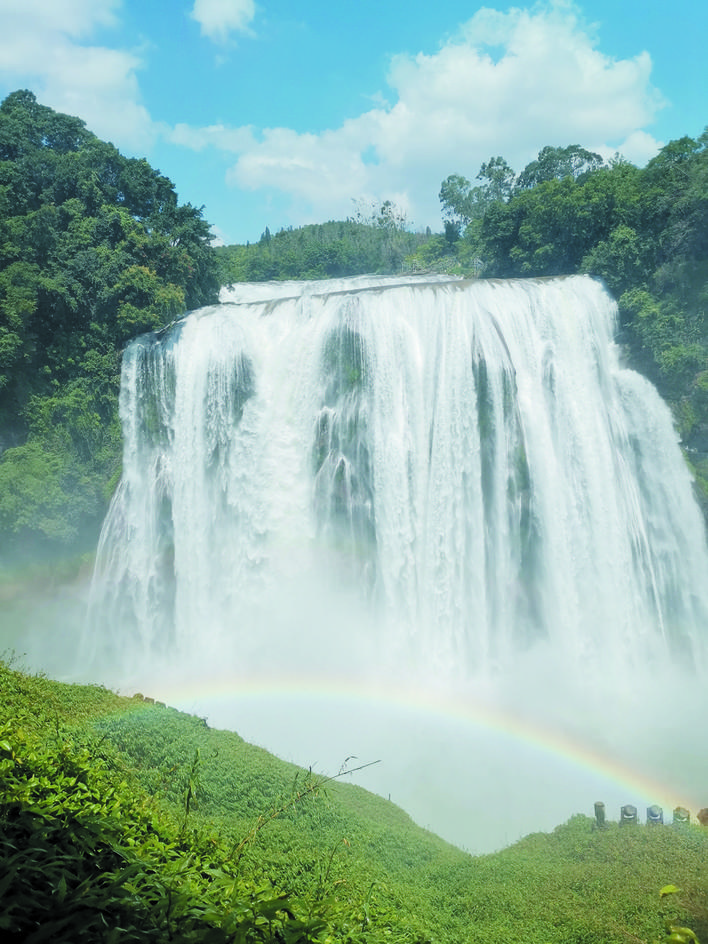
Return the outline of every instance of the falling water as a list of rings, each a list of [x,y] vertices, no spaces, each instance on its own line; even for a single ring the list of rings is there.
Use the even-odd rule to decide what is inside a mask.
[[[243,678],[302,673],[344,679],[415,680],[415,684],[463,685],[525,671],[535,653],[566,678],[607,681],[608,665],[623,678],[677,664],[701,671],[708,611],[708,564],[703,525],[668,410],[647,380],[622,366],[614,341],[616,307],[600,285],[587,277],[546,280],[491,281],[367,279],[238,287],[219,305],[195,312],[162,332],[141,336],[124,355],[120,408],[125,440],[123,475],[101,535],[86,643],[96,660],[121,666],[125,679],[150,665],[217,666]]]

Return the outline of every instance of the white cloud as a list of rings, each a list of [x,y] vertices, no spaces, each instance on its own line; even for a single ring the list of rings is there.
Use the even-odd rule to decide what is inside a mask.
[[[217,226],[212,224],[210,228],[211,230],[211,242],[212,246],[224,246],[229,244],[227,234],[222,229]]]
[[[148,150],[157,131],[145,107],[141,104],[137,75],[142,62],[134,52],[86,43],[98,27],[114,27],[120,0],[24,0],[0,0],[0,76],[5,75],[17,87],[24,84],[32,88],[41,103],[70,114],[79,115],[93,132],[123,148],[135,151]]]
[[[233,32],[249,32],[249,26],[255,15],[255,7],[254,0],[195,0],[193,9],[190,16],[200,24],[201,33],[215,43],[226,43]]]
[[[12,37],[14,29],[25,32],[28,23],[33,25],[35,32],[40,33],[60,32],[76,38],[90,34],[96,26],[113,26],[116,21],[115,11],[121,4],[121,0],[41,0],[0,0],[0,20],[3,24],[3,35],[7,40]]]
[[[623,157],[639,166],[646,164],[651,158],[655,156],[659,147],[663,146],[663,142],[659,142],[646,132],[640,130],[630,133],[625,140],[621,142],[615,150],[620,153]]]
[[[255,141],[252,130],[249,126],[238,128],[228,128],[222,124],[218,124],[200,128],[183,123],[179,123],[165,133],[165,138],[172,143],[199,152],[210,146],[226,152],[240,153],[255,145]]]
[[[388,78],[394,104],[371,109],[338,128],[304,134],[285,128],[267,129],[244,146],[228,175],[229,182],[242,188],[279,190],[290,196],[297,214],[321,219],[348,212],[353,197],[392,199],[395,193],[417,225],[439,226],[440,216],[437,195],[441,181],[455,171],[474,179],[481,163],[494,155],[502,155],[519,171],[546,145],[578,144],[611,154],[620,149],[628,159],[645,161],[660,146],[645,129],[663,103],[650,83],[651,59],[645,51],[629,59],[615,60],[602,53],[592,30],[580,21],[572,4],[559,2],[531,10],[512,9],[505,13],[482,8],[435,54],[399,55],[392,58]]]

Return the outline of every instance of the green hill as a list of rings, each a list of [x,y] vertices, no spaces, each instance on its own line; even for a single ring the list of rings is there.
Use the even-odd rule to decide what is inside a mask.
[[[209,729],[204,720],[141,698],[123,698],[101,687],[67,685],[0,666],[0,913],[3,941],[325,941],[546,942],[648,942],[666,939],[665,919],[707,935],[708,833],[700,826],[593,829],[591,819],[578,815],[550,834],[536,834],[497,854],[474,858],[417,826],[398,807],[347,782],[322,778],[279,760],[230,732]],[[683,890],[660,899],[659,890],[671,882]]]

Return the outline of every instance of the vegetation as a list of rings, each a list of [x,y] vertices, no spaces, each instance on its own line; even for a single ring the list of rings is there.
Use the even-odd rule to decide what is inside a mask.
[[[0,569],[33,559],[77,556],[96,545],[97,531],[120,472],[120,434],[117,405],[121,348],[134,335],[163,326],[189,309],[217,301],[219,285],[244,280],[319,278],[375,272],[434,271],[501,277],[564,275],[583,271],[602,278],[619,302],[622,339],[632,365],[651,378],[670,404],[708,515],[708,329],[705,316],[708,288],[708,133],[671,142],[641,170],[618,157],[609,162],[577,145],[544,148],[518,175],[501,156],[493,157],[481,166],[475,184],[455,173],[440,187],[444,232],[412,233],[403,213],[388,200],[380,206],[358,204],[351,219],[270,233],[267,227],[257,244],[213,248],[201,209],[179,203],[172,183],[144,160],[128,159],[86,130],[82,121],[41,106],[30,91],[17,91],[0,103]]]
[[[375,273],[395,273],[404,268],[406,258],[427,241],[428,235],[410,232],[404,215],[388,200],[380,206],[359,206],[353,218],[343,221],[334,221],[292,229],[282,229],[272,236],[267,226],[258,243],[217,248],[222,285],[245,281],[330,278]]]
[[[26,675],[0,663],[0,932],[6,941],[358,942],[463,942],[504,941],[510,944],[605,944],[659,941],[666,927],[687,930],[704,940],[708,932],[708,832],[700,826],[593,829],[593,820],[580,814],[550,834],[536,834],[497,854],[473,858],[418,827],[397,807],[352,785],[319,777],[280,761],[229,732],[211,730],[202,720],[137,697],[124,699],[100,687],[66,685]]]
[[[686,137],[669,143],[641,170],[618,157],[606,164],[599,156],[574,145],[563,148],[547,147],[518,175],[498,156],[481,167],[478,187],[459,175],[451,175],[442,184],[440,196],[447,228],[453,234],[447,249],[461,271],[495,277],[553,276],[584,272],[601,278],[618,301],[623,341],[631,363],[653,381],[673,409],[676,424],[702,490],[704,508],[708,508],[708,324],[705,317],[708,288],[708,130],[696,140]]]
[[[31,91],[17,91],[0,104],[0,536],[0,564],[23,556],[80,550],[82,543],[92,544],[119,472],[121,448],[117,404],[121,348],[129,338],[167,323],[188,309],[217,300],[216,262],[202,211],[179,203],[172,183],[142,160],[128,159],[86,130],[82,121],[39,105]]]

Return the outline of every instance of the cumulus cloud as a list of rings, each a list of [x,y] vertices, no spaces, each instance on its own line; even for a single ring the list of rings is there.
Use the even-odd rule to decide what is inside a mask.
[[[435,137],[429,132],[443,133],[454,147],[471,147],[478,153],[480,140],[488,147],[503,147],[509,157],[521,158],[545,143],[559,144],[617,139],[650,122],[659,103],[649,84],[651,61],[647,53],[641,53],[631,60],[614,61],[597,50],[592,34],[582,27],[572,10],[552,8],[542,12],[513,9],[506,14],[482,8],[461,30],[459,35],[434,55],[400,56],[393,59],[388,82],[399,96],[384,130],[384,146],[392,156],[413,145],[422,119],[428,147],[435,147]]]
[[[645,165],[650,159],[656,155],[658,148],[658,144],[655,138],[646,132],[639,130],[631,133],[619,144],[614,153],[620,153],[623,157],[639,166]],[[607,157],[612,156],[607,153]]]
[[[440,227],[440,210],[437,195],[442,179],[455,172],[473,179],[483,161],[501,154],[518,172],[546,145],[579,144],[608,156],[618,152],[641,165],[661,146],[648,130],[662,100],[651,84],[651,58],[645,51],[621,60],[603,54],[596,31],[585,23],[571,1],[557,0],[528,9],[480,10],[434,52],[402,53],[391,57],[386,82],[366,110],[337,126],[304,133],[288,127],[230,127],[225,124],[156,126],[142,102],[138,79],[143,63],[139,50],[102,46],[91,39],[116,24],[121,0],[0,0],[0,76],[33,89],[44,104],[82,117],[92,131],[127,151],[147,153],[157,137],[198,152],[211,148],[234,157],[226,178],[232,186],[291,202],[290,223],[350,215],[353,199],[376,202],[393,199],[416,225]],[[247,33],[255,15],[255,0],[194,0],[190,13],[208,39],[224,44],[236,33]]]
[[[21,36],[26,32],[28,22],[33,24],[35,33],[61,32],[74,37],[87,36],[96,26],[113,26],[117,20],[115,12],[119,7],[122,0],[63,0],[59,3],[54,0],[23,0],[19,3],[15,0],[0,0],[0,17],[5,27],[2,33],[4,39],[3,46],[12,36],[16,28]]]
[[[145,107],[141,104],[137,74],[142,62],[136,52],[93,45],[88,42],[98,27],[114,27],[120,0],[24,0],[0,0],[0,76],[4,75],[16,85],[25,84],[33,89],[42,103],[61,111],[80,116],[94,133],[124,148],[136,151],[148,149],[155,136],[156,130]]]
[[[200,24],[201,33],[215,43],[226,43],[233,32],[249,32],[249,26],[255,15],[255,7],[254,0],[195,0],[190,16]]]
[[[245,146],[227,175],[230,183],[245,189],[277,189],[289,195],[300,214],[308,206],[311,218],[326,218],[350,208],[352,196],[391,199],[395,193],[418,225],[439,225],[439,208],[436,197],[442,179],[456,171],[473,179],[483,161],[500,154],[519,171],[546,145],[579,144],[610,155],[620,149],[629,160],[645,161],[660,146],[645,129],[663,103],[650,81],[652,62],[646,51],[619,61],[601,52],[594,31],[580,20],[572,4],[556,3],[544,8],[478,11],[452,38],[432,54],[400,54],[390,59],[388,101],[334,128],[307,134],[284,128],[265,129]]]

